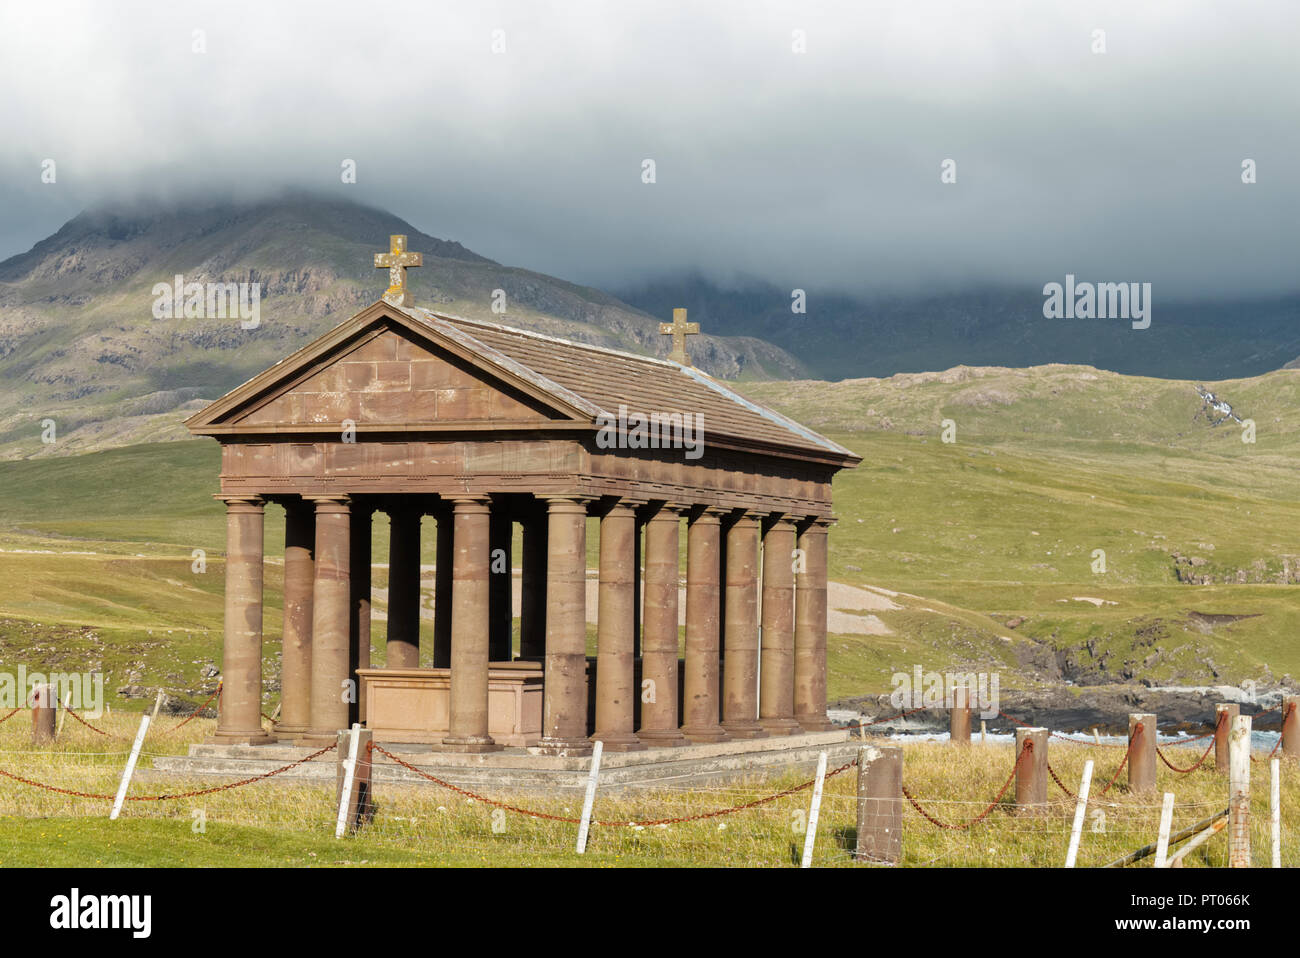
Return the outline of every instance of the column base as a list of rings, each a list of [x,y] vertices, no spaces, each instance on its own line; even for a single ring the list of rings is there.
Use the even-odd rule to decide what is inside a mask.
[[[272,727],[270,735],[278,741],[290,742],[310,732],[310,727],[302,725],[283,725],[278,723]]]
[[[316,749],[328,745],[338,743],[338,732],[321,732],[309,731],[292,740],[294,745]]]
[[[728,741],[732,738],[722,726],[691,727],[684,727],[680,730],[682,735],[691,742],[698,743],[712,743]]]
[[[637,732],[638,739],[649,747],[679,747],[689,744],[689,740],[677,729],[643,729]]]
[[[228,745],[255,745],[270,744],[274,742],[275,738],[264,730],[249,732],[225,732],[218,730],[215,734],[205,739],[203,744]]]
[[[767,737],[769,732],[755,721],[739,722],[730,722],[724,721],[722,727],[732,738],[741,739],[753,739]]]
[[[563,757],[570,756],[578,757],[591,755],[593,749],[592,742],[585,738],[563,738],[543,737],[534,748],[540,754]]]
[[[800,734],[803,730],[800,724],[792,718],[759,718],[759,725],[772,736]]]
[[[474,753],[480,753],[498,751],[504,747],[495,742],[490,736],[465,735],[463,736],[448,736],[442,740],[442,744],[461,752]]]
[[[814,714],[800,714],[796,713],[795,720],[802,729],[807,732],[817,732],[834,730],[836,726],[828,719],[824,713],[820,715]]]
[[[633,733],[595,733],[590,738],[592,742],[600,740],[604,751],[613,751],[624,752],[644,750],[647,746]]]

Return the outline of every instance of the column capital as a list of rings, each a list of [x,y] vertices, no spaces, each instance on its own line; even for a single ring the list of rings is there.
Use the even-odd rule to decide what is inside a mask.
[[[765,515],[761,521],[765,532],[776,530],[784,532],[797,532],[797,517],[793,517],[786,513],[778,512],[773,512]]]
[[[685,510],[690,523],[703,522],[707,524],[720,524],[721,519],[729,511],[719,507],[710,505],[694,505]]]
[[[826,532],[838,520],[833,516],[817,516],[813,515],[804,517],[797,523],[798,527],[801,532]]]
[[[583,495],[561,495],[557,496],[545,496],[537,497],[544,502],[547,512],[551,514],[580,512],[586,514],[588,505],[594,501],[594,497]]]
[[[650,500],[639,509],[639,517],[647,522],[660,521],[679,521],[684,514],[689,511],[689,507],[671,501],[659,500]]]
[[[600,503],[599,515],[607,515],[612,513],[635,514],[636,509],[647,504],[648,500],[644,498],[632,497],[612,497]]]
[[[304,501],[314,504],[317,514],[350,514],[350,506],[351,500],[345,495],[326,496],[306,495],[302,497]]]
[[[737,509],[729,512],[727,518],[732,527],[738,526],[747,527],[759,527],[761,523],[762,513],[752,509]]]
[[[487,513],[491,511],[492,501],[488,496],[467,495],[452,496],[447,499],[452,503],[454,514],[476,514]]]
[[[263,512],[266,500],[257,495],[241,495],[229,496],[221,494],[214,494],[214,498],[225,503],[228,512]]]

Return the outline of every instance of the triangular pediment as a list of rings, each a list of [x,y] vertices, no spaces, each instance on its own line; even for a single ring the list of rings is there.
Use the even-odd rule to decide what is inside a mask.
[[[563,422],[590,422],[590,417],[532,382],[518,377],[431,329],[415,328],[407,316],[387,313],[379,303],[207,407],[188,422],[192,431],[201,434],[336,429],[353,422],[359,431],[380,430],[444,429],[457,427],[536,428]]]

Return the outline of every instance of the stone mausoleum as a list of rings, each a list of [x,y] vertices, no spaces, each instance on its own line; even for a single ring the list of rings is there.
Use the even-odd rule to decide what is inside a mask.
[[[191,417],[188,428],[222,444],[221,496],[228,509],[223,683],[216,743],[321,745],[358,720],[382,740],[453,752],[484,752],[512,746],[559,756],[586,755],[595,739],[613,752],[826,730],[827,545],[833,475],[861,461],[854,453],[733,391],[690,365],[684,338],[699,329],[680,312],[660,330],[674,337],[673,356],[656,359],[433,312],[411,304],[404,269],[421,261],[395,236],[389,253],[375,256],[392,277],[384,298]],[[264,509],[269,502],[285,509],[281,710],[270,732],[262,724]],[[377,511],[390,522],[385,668],[371,667],[371,525]],[[421,658],[421,535],[433,536],[432,647]],[[596,582],[588,583],[588,519],[598,531]],[[589,590],[597,606],[594,656],[588,654]],[[685,590],[679,575],[684,524]]]

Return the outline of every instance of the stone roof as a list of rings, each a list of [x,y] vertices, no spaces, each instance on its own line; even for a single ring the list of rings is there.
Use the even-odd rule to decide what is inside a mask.
[[[269,430],[252,422],[237,424],[242,412],[330,361],[330,357],[383,324],[405,326],[415,337],[455,353],[479,369],[481,375],[500,378],[554,406],[573,428],[586,421],[596,428],[601,414],[618,417],[621,405],[630,413],[702,415],[706,435],[759,451],[829,460],[842,466],[855,465],[862,459],[847,449],[792,420],[745,397],[697,369],[669,360],[649,357],[415,307],[377,302],[206,407],[186,422],[195,434],[285,432],[285,422]],[[315,428],[319,423],[300,423]]]
[[[538,386],[550,392],[557,387],[588,410],[593,418],[602,413],[616,417],[622,404],[632,413],[702,413],[707,432],[781,445],[815,449],[858,460],[854,453],[783,415],[746,398],[697,369],[670,361],[568,340],[496,324],[447,315],[416,307],[398,307],[409,315],[458,338],[477,353],[493,352],[517,365],[520,372],[531,375]]]

